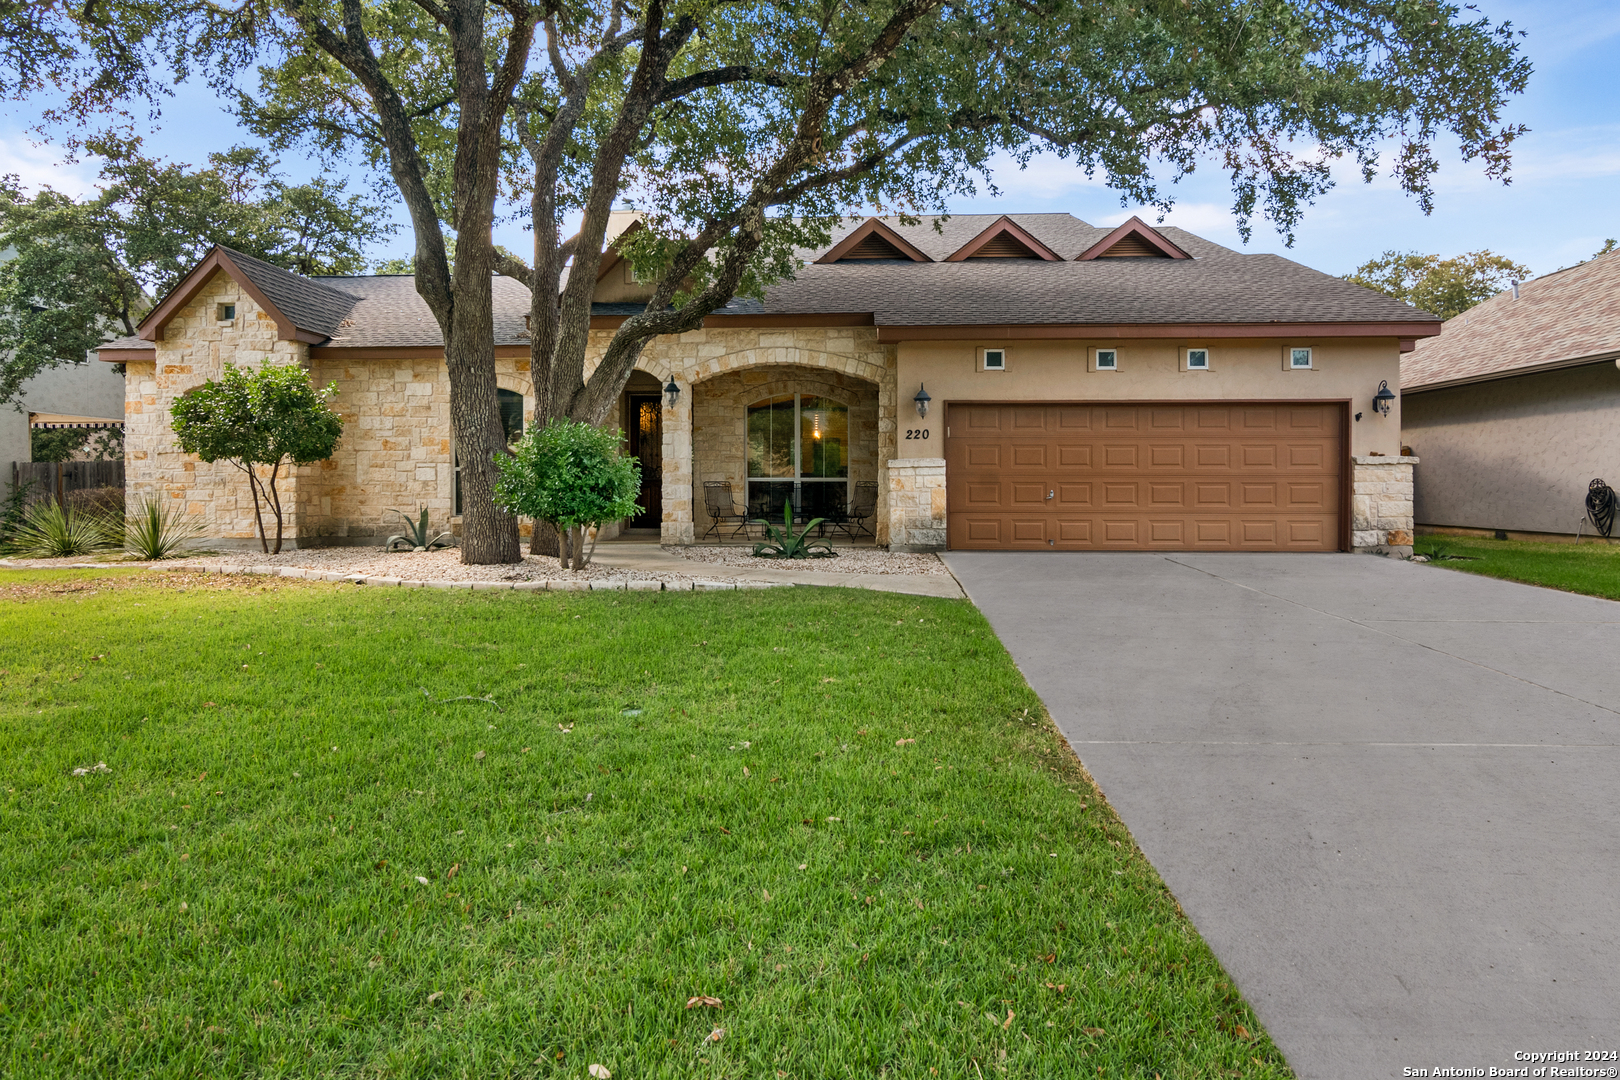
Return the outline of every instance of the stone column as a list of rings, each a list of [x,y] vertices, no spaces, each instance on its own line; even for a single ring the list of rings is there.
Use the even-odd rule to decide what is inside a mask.
[[[668,545],[690,545],[694,543],[693,469],[693,398],[696,388],[679,373],[675,381],[682,391],[676,405],[670,406],[666,399],[662,412],[662,506],[661,543]]]
[[[935,552],[944,550],[946,541],[946,471],[944,458],[891,459],[888,463],[888,482],[889,548],[897,552]]]
[[[884,346],[885,356],[885,368],[878,390],[878,498],[875,516],[875,542],[880,545],[891,544],[889,504],[889,482],[885,465],[897,452],[897,345]]]
[[[1352,460],[1352,548],[1353,552],[1410,557],[1413,551],[1414,511],[1413,498],[1413,468],[1419,459],[1412,456],[1354,456]]]

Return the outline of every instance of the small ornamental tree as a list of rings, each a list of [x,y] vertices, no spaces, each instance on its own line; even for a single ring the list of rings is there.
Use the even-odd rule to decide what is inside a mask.
[[[247,474],[254,501],[255,518],[264,552],[280,554],[285,520],[276,484],[284,462],[300,467],[330,458],[342,433],[342,420],[326,401],[337,392],[335,383],[317,390],[304,370],[296,366],[267,366],[252,371],[227,364],[219,381],[211,380],[180,395],[171,406],[172,425],[182,450],[210,463],[225,459]],[[275,519],[275,541],[273,551],[267,538],[261,505],[267,505]]]
[[[640,482],[640,462],[619,452],[623,434],[561,417],[528,434],[513,445],[511,455],[495,458],[500,474],[495,491],[497,504],[508,512],[556,525],[559,535],[561,564],[567,569],[572,548],[573,569],[583,569],[591,555],[583,551],[584,530],[637,513]]]

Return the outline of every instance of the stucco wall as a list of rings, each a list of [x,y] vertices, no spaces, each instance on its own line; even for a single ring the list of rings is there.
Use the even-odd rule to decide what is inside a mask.
[[[1597,476],[1620,487],[1620,372],[1611,361],[1586,366],[1419,393],[1403,395],[1404,440],[1421,460],[1415,471],[1415,518],[1417,525],[1574,534],[1583,514],[1588,482]]]
[[[987,339],[957,342],[907,342],[898,346],[898,392],[901,430],[928,428],[929,439],[899,440],[897,457],[936,457],[944,455],[944,404],[954,400],[1025,401],[1170,401],[1204,399],[1350,401],[1352,413],[1363,417],[1349,424],[1350,455],[1398,455],[1401,447],[1401,419],[1398,402],[1386,418],[1370,407],[1381,380],[1399,386],[1399,343],[1394,339],[1341,342],[1325,341],[1183,340],[1001,341]],[[1285,346],[1313,347],[1313,369],[1284,370],[1282,359]],[[1088,371],[1090,350],[1097,347],[1118,349],[1119,371]],[[1181,371],[1182,348],[1209,348],[1212,368],[1207,371]],[[1006,371],[980,371],[979,352],[984,347],[1006,349]],[[919,422],[911,401],[921,383],[933,399],[927,423]]]
[[[10,487],[10,463],[31,461],[31,446],[28,412],[41,412],[107,418],[123,417],[126,388],[124,377],[115,372],[112,365],[93,360],[82,364],[68,365],[47,370],[24,382],[21,391],[21,409],[6,407],[0,410],[0,492]]]
[[[203,526],[203,536],[221,546],[250,546],[257,543],[252,499],[246,476],[226,462],[206,464],[180,451],[169,425],[169,409],[175,397],[210,378],[218,378],[227,362],[246,368],[266,363],[306,365],[308,348],[301,343],[278,340],[276,323],[227,275],[219,271],[189,305],[167,325],[164,339],[155,343],[156,362],[129,363],[125,383],[126,449],[126,500],[132,512],[143,496],[151,494],[182,504],[189,517]],[[298,477],[286,476],[277,484],[285,510],[292,511],[298,503]],[[236,317],[230,324],[220,324],[215,317],[218,303],[236,304]],[[287,537],[297,537],[297,513],[287,513]],[[266,530],[273,533],[273,521],[266,519]]]
[[[857,481],[878,480],[878,384],[834,371],[796,366],[759,366],[730,371],[694,386],[693,419],[694,474],[697,489],[696,526],[700,535],[713,523],[703,506],[702,483],[709,480],[730,480],[735,503],[746,503],[746,407],[762,399],[792,393],[818,395],[838,400],[849,407],[849,493]]]

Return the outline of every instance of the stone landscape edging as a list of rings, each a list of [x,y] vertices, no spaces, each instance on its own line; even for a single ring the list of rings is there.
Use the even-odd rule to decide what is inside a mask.
[[[429,581],[258,564],[212,563],[192,563],[149,567],[154,570],[232,574],[253,574],[315,581],[346,582],[361,585],[447,589],[537,591],[702,591],[791,587],[791,582],[642,579],[544,579],[516,582],[468,580],[437,580]],[[67,568],[102,569],[105,564],[76,564]]]

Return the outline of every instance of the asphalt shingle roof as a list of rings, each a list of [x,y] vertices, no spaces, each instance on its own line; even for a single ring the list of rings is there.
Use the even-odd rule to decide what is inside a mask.
[[[943,261],[1004,215],[974,214],[904,226],[892,217],[884,220],[935,262],[859,260],[817,265],[814,260],[864,221],[851,217],[834,230],[828,247],[799,253],[806,264],[793,279],[770,288],[763,302],[739,297],[716,315],[870,314],[877,326],[1062,324],[1299,323],[1435,322],[1439,320],[1389,297],[1270,254],[1242,254],[1174,227],[1160,230],[1194,259],[1107,259],[1075,263],[1074,258],[1110,232],[1067,214],[1012,214],[1006,216],[1063,257],[1063,262],[1017,259],[978,259],[952,263]],[[439,328],[409,275],[304,278],[232,250],[230,257],[299,328],[328,334],[328,346],[355,348],[440,346]],[[514,278],[494,278],[496,345],[526,345],[525,320],[531,297]],[[595,315],[629,315],[641,309],[635,304],[597,304]]]
[[[314,279],[295,274],[246,254],[222,246],[221,249],[278,310],[300,329],[330,336],[336,333],[345,318],[356,305],[357,296],[326,283],[329,279]]]
[[[1419,341],[1413,351],[1402,358],[1401,388],[1408,390],[1477,381],[1589,359],[1600,360],[1620,355],[1620,251],[1521,284],[1518,300],[1507,290],[1444,323],[1440,336]]]

